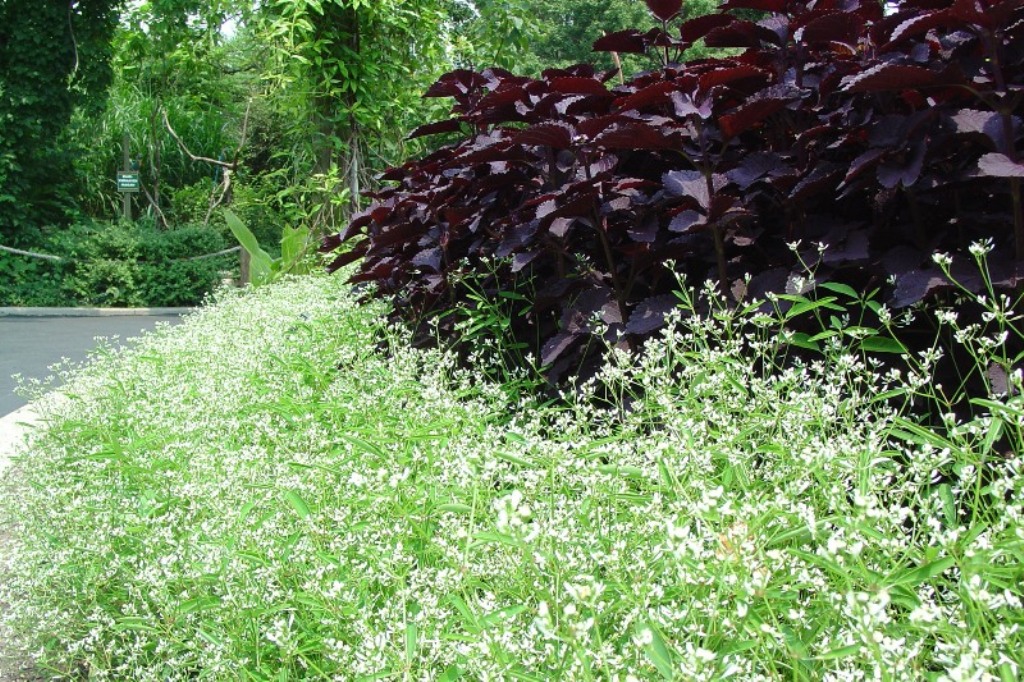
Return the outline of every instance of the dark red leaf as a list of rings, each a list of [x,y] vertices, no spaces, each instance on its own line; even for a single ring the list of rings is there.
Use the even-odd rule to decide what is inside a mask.
[[[574,77],[559,77],[550,80],[550,86],[552,91],[565,94],[605,95],[610,97],[612,95],[601,81],[594,78]]]
[[[458,69],[444,75],[428,89],[423,97],[458,97],[476,88],[482,87],[486,81],[482,75],[465,69]]]
[[[982,134],[988,137],[996,148],[1003,148],[1009,143],[1005,138],[1001,116],[995,112],[964,109],[956,113],[951,118],[956,127],[956,133],[961,134]],[[1019,127],[1019,120],[1014,116],[1011,127],[1015,130]]]
[[[741,65],[733,67],[716,69],[700,76],[699,83],[702,92],[707,92],[713,87],[726,84],[735,85],[740,82],[752,81],[761,84],[769,79],[769,73],[759,68],[749,65]]]
[[[720,10],[733,9],[746,9],[762,11],[773,13],[781,13],[786,7],[789,0],[728,0],[720,5]]]
[[[682,6],[682,0],[645,0],[649,10],[657,19],[663,22],[669,21],[679,12]]]
[[[910,187],[916,182],[920,175],[926,151],[926,146],[922,140],[912,143],[898,154],[889,154],[887,160],[877,169],[877,176],[880,184],[886,188],[893,188],[898,184],[904,187]]]
[[[834,190],[841,173],[838,168],[826,166],[819,166],[798,183],[790,193],[790,200],[800,200],[821,192]]]
[[[667,194],[674,197],[689,197],[695,199],[701,208],[708,212],[711,204],[711,191],[717,192],[728,183],[728,179],[725,175],[716,174],[712,175],[710,189],[706,177],[699,171],[693,170],[691,171],[668,171],[662,177],[662,182]]]
[[[882,48],[887,51],[893,50],[900,41],[911,39],[934,29],[948,25],[950,16],[946,10],[919,14],[915,14],[897,25],[893,30],[889,38],[889,43]]]
[[[650,150],[679,148],[680,144],[678,136],[657,127],[641,123],[617,125],[596,137],[593,143],[607,149]]]
[[[421,251],[412,258],[412,264],[426,271],[436,272],[440,272],[442,261],[442,250],[439,246]]]
[[[1024,164],[1018,163],[1013,161],[1004,154],[996,153],[989,153],[982,156],[978,162],[978,170],[980,174],[984,176],[1001,177],[1024,177]]]
[[[549,233],[559,238],[564,238],[575,220],[571,218],[557,218],[552,221],[549,227]]]
[[[923,67],[885,63],[873,67],[853,76],[848,76],[843,79],[843,90],[847,92],[874,92],[920,88],[929,86],[950,85],[957,84],[963,80],[958,79],[949,71],[939,72]]]
[[[564,332],[564,331],[557,334],[546,342],[542,347],[541,358],[542,365],[547,366],[552,364],[569,348],[582,336],[578,333]]]
[[[424,125],[415,128],[407,137],[407,139],[415,139],[423,136],[442,133],[458,132],[462,129],[463,119],[457,118]]]
[[[664,326],[665,316],[671,311],[677,308],[680,300],[673,295],[661,295],[649,298],[640,303],[632,312],[626,325],[626,331],[631,334],[645,335]]]
[[[322,238],[318,250],[319,252],[324,253],[335,250],[340,247],[343,241],[340,233],[332,233]]]
[[[691,116],[696,116],[703,120],[710,118],[713,112],[711,98],[702,98],[698,106],[691,96],[677,91],[670,94],[676,115],[683,118]]]
[[[707,224],[707,217],[703,214],[694,210],[684,210],[673,217],[668,226],[669,231],[677,233],[687,233],[695,227],[701,227]]]
[[[862,20],[854,14],[846,12],[831,12],[810,21],[797,31],[794,36],[795,41],[801,41],[809,45],[826,45],[834,42],[849,45],[856,45],[861,31],[864,25]]]
[[[533,251],[521,252],[515,254],[512,259],[511,271],[514,273],[518,272],[535,260],[540,254],[540,250],[531,250]]]
[[[363,242],[350,250],[342,253],[332,260],[327,267],[327,272],[334,272],[343,267],[362,258],[368,250],[369,242]]]
[[[615,102],[619,111],[640,110],[655,105],[667,104],[670,100],[669,93],[677,92],[677,87],[674,83],[663,81],[644,88],[629,96]]]
[[[707,210],[710,204],[710,195],[707,180],[700,171],[692,170],[690,171],[670,171],[664,174],[662,180],[666,191],[670,196],[695,198],[702,209]]]
[[[709,47],[732,48],[759,48],[764,43],[777,46],[782,46],[782,40],[778,34],[770,29],[750,21],[743,21],[737,20],[730,24],[710,30],[704,37],[705,44]]]
[[[513,144],[533,146],[544,146],[559,150],[570,149],[573,145],[574,131],[571,124],[556,122],[532,126],[515,135],[512,140]]]
[[[721,13],[723,14],[710,14],[698,17],[687,21],[682,24],[680,31],[681,38],[686,42],[691,43],[695,42],[706,35],[711,30],[728,25],[737,20],[732,15]]]
[[[744,190],[770,172],[783,164],[781,157],[777,154],[769,152],[755,152],[745,156],[739,166],[727,172],[726,175],[730,181],[738,185],[740,189]]]
[[[628,228],[627,233],[632,240],[641,243],[652,243],[656,240],[659,227],[658,221],[652,217],[648,217],[633,225]]]
[[[896,276],[896,286],[893,296],[893,305],[897,308],[907,307],[924,299],[931,293],[939,289],[952,287],[950,280],[941,272],[937,270],[912,270]]]
[[[844,183],[848,183],[866,170],[875,167],[888,150],[884,148],[872,148],[860,155],[851,162],[850,167],[844,179]]]
[[[729,138],[735,137],[756,125],[773,114],[783,109],[800,95],[799,90],[787,85],[775,85],[759,92],[754,95],[745,103],[719,118],[719,124],[724,134]]]
[[[614,52],[628,54],[643,54],[647,51],[648,43],[641,32],[635,29],[630,29],[607,34],[595,41],[592,50],[600,52]]]
[[[836,232],[832,233],[822,240],[828,246],[822,256],[823,260],[827,264],[834,265],[855,262],[866,262],[870,257],[868,233],[863,230],[848,231],[841,243],[836,243]]]
[[[615,115],[601,116],[594,118],[581,121],[577,124],[577,129],[583,134],[591,138],[593,138],[597,136],[618,124],[629,124],[635,122],[635,119],[617,114]]]

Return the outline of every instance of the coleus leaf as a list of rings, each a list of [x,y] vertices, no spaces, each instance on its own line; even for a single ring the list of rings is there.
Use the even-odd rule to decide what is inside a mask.
[[[680,300],[673,295],[667,294],[648,298],[637,305],[630,315],[625,330],[631,334],[645,335],[664,326],[665,318],[667,314],[678,307]]]
[[[549,80],[551,91],[563,94],[576,94],[612,96],[605,85],[600,81],[594,78],[578,77],[570,77],[564,76],[555,78]]]
[[[592,49],[599,52],[613,52],[627,54],[643,54],[647,51],[649,44],[643,33],[635,29],[630,29],[607,34],[596,40],[593,44]]]
[[[773,13],[779,13],[783,11],[788,3],[788,0],[728,0],[720,5],[720,10],[744,9],[761,11]]]
[[[719,125],[727,138],[735,137],[748,130],[771,115],[785,108],[792,101],[800,96],[800,91],[790,86],[780,84],[765,89],[755,94],[745,103],[719,118]]]
[[[670,94],[676,116],[683,118],[691,116],[695,116],[703,120],[711,117],[713,111],[711,98],[707,97],[700,99],[699,103],[695,102],[692,95],[676,91]]]
[[[682,6],[682,0],[645,0],[649,10],[657,19],[663,22],[669,21],[678,14]]]
[[[889,154],[887,160],[878,167],[877,174],[879,182],[884,188],[892,188],[899,184],[905,187],[911,187],[918,179],[921,172],[926,151],[926,146],[923,141],[918,140],[911,143],[898,154]]]
[[[771,75],[764,70],[751,65],[742,64],[737,66],[717,69],[700,75],[699,83],[701,91],[706,92],[714,87],[722,85],[735,85],[741,82],[752,82],[760,84],[768,80]]]
[[[677,91],[677,86],[669,81],[663,81],[646,87],[631,95],[615,102],[619,111],[640,110],[655,105],[663,104],[670,101],[670,93]]]
[[[673,132],[664,130],[661,128],[642,123],[622,124],[616,125],[597,136],[593,141],[596,145],[609,149],[629,149],[633,150],[644,149],[648,150],[667,149],[674,149],[679,147],[679,136]]]
[[[968,109],[962,109],[950,117],[958,134],[967,134],[976,133],[986,135],[997,149],[1004,149],[1012,145],[1012,141],[1006,139],[1001,115],[994,112]],[[1016,117],[1011,117],[1011,134],[1016,132],[1019,127],[1020,119]]]
[[[327,272],[334,272],[343,267],[364,257],[369,247],[369,242],[362,242],[349,250],[341,253],[330,262],[327,267]]]
[[[719,174],[712,174],[710,187],[707,179],[702,172],[695,170],[685,170],[683,171],[668,171],[662,177],[663,185],[668,195],[676,197],[690,197],[696,200],[699,206],[706,212],[710,210],[711,200],[711,192],[718,192],[728,181],[726,176]]]
[[[458,69],[445,74],[428,89],[423,97],[459,97],[475,89],[482,87],[486,82],[483,76],[473,71],[462,69]]]
[[[409,140],[428,135],[444,133],[460,132],[463,128],[464,117],[456,118],[437,122],[420,126],[414,129],[407,137]]]
[[[894,50],[900,41],[907,40],[928,32],[933,29],[945,26],[949,23],[949,14],[944,10],[919,14],[914,14],[908,19],[897,25],[893,30],[889,38],[889,42],[882,49],[888,51]]]
[[[891,90],[913,89],[922,87],[959,84],[964,81],[951,69],[939,72],[924,67],[886,63],[882,63],[853,76],[848,76],[843,79],[843,90],[847,92],[877,92]]]
[[[532,126],[516,134],[512,139],[512,145],[544,146],[559,150],[572,148],[575,133],[572,126],[566,123],[558,122],[540,124]]]
[[[794,39],[799,42],[803,42],[809,45],[827,45],[831,43],[839,43],[847,45],[855,45],[863,25],[862,20],[854,14],[847,12],[828,12],[808,22],[795,32]]]
[[[764,43],[781,47],[783,41],[777,33],[766,27],[750,21],[737,20],[727,25],[711,29],[704,37],[704,42],[708,47],[731,48],[759,48]]]
[[[1024,177],[1024,164],[1012,161],[1010,158],[1003,154],[997,153],[989,153],[982,156],[978,162],[978,172],[984,176],[1011,178],[1018,177],[1016,178]]]
[[[541,365],[546,366],[554,364],[562,354],[566,352],[571,346],[583,337],[583,334],[564,331],[558,333],[550,339],[543,345],[541,355]]]
[[[737,20],[732,15],[721,13],[715,13],[702,16],[689,20],[683,23],[680,29],[680,33],[682,40],[688,43],[692,43],[702,38],[709,32],[714,29],[728,25]]]
[[[727,178],[741,189],[745,190],[772,171],[782,166],[784,162],[778,154],[771,152],[755,152],[744,156],[738,166],[726,172]]]
[[[687,233],[697,227],[703,227],[707,225],[707,217],[705,214],[695,210],[684,210],[674,216],[669,223],[668,229],[672,232],[679,233]]]

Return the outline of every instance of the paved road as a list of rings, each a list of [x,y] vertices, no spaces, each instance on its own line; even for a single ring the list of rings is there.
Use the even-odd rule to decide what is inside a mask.
[[[129,338],[138,336],[142,331],[152,329],[158,321],[179,322],[180,316],[163,314],[140,316],[66,317],[40,317],[0,316],[0,417],[24,405],[26,401],[13,393],[17,383],[10,377],[19,372],[23,377],[43,379],[51,375],[48,368],[65,357],[75,361],[85,360],[89,351],[96,346],[95,338],[117,336],[122,344]]]

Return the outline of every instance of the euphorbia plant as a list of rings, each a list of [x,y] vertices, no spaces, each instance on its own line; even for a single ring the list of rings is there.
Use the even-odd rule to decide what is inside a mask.
[[[878,0],[727,0],[718,13],[678,23],[678,0],[647,0],[659,28],[615,33],[598,40],[594,48],[618,52],[660,51],[664,66],[618,85],[586,65],[546,72],[535,80],[501,70],[455,71],[441,78],[425,96],[453,98],[452,118],[422,126],[411,135],[460,134],[459,140],[383,175],[395,185],[372,193],[373,205],[323,245],[328,251],[350,242],[333,267],[363,259],[353,281],[376,281],[379,294],[397,297],[396,314],[418,325],[425,339],[431,319],[444,310],[472,305],[462,275],[479,270],[489,292],[515,291],[527,280],[537,295],[516,317],[517,333],[555,377],[586,367],[594,333],[633,347],[661,326],[676,282],[670,267],[682,270],[693,284],[713,278],[724,295],[739,300],[786,289],[811,265],[818,281],[839,280],[861,287],[886,286],[893,306],[908,306],[951,284],[931,263],[930,253],[939,248],[957,254],[978,238],[993,238],[1000,248],[990,264],[997,286],[1017,286],[1024,239],[1020,191],[1020,153],[1024,55],[1024,0],[907,0],[887,16]],[[683,51],[698,40],[739,54],[679,64]],[[954,256],[954,273],[971,287],[972,281]]]

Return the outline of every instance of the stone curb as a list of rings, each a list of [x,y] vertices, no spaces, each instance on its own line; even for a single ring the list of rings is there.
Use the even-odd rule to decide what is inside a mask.
[[[136,308],[83,308],[61,307],[0,307],[0,317],[102,317],[137,316],[184,315],[197,309],[193,307]]]
[[[33,405],[29,404],[18,409],[0,418],[0,471],[4,470],[10,463],[10,458],[16,454],[24,445],[28,430],[38,423],[39,417]]]

